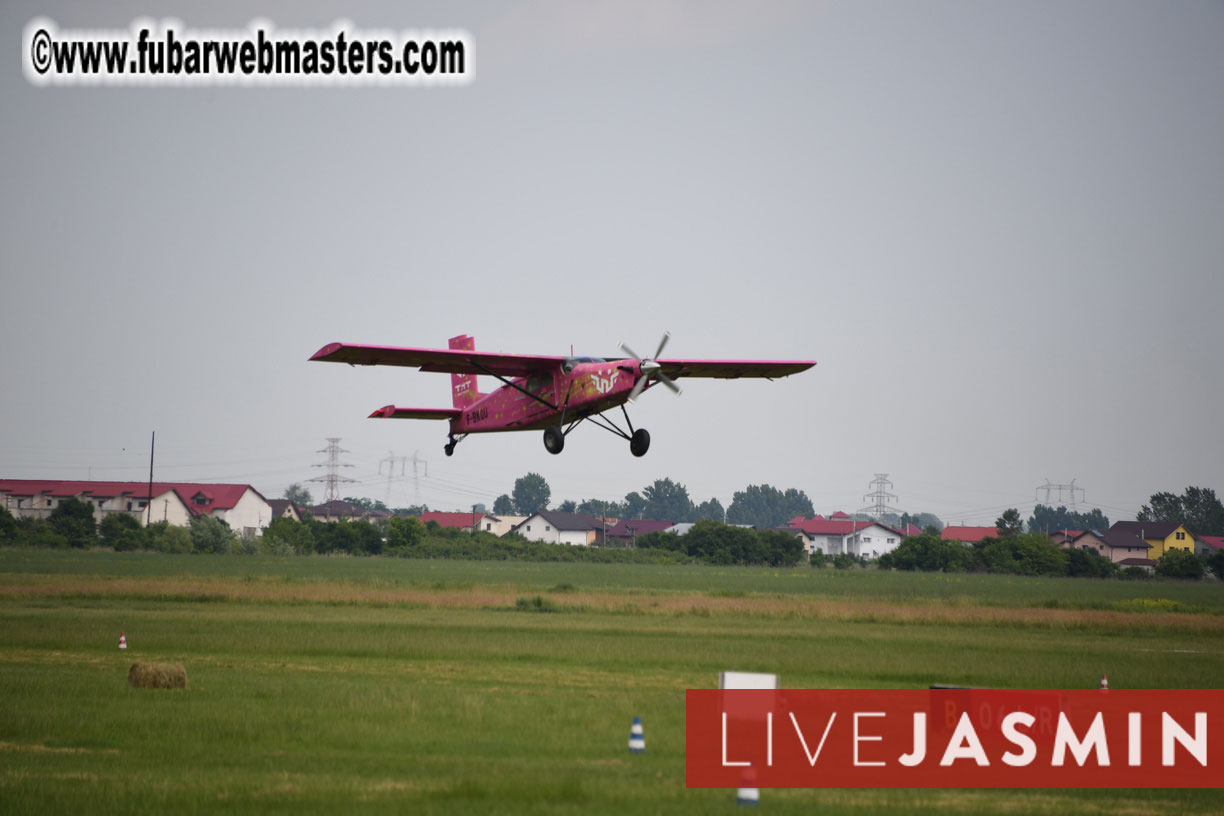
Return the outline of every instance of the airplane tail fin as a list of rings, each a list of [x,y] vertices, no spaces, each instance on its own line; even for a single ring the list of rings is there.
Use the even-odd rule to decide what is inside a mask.
[[[475,374],[467,374],[451,373],[453,404],[454,408],[461,409],[477,401],[483,395],[478,392]],[[475,350],[474,338],[468,335],[461,335],[451,338],[448,342],[449,348],[455,350]]]

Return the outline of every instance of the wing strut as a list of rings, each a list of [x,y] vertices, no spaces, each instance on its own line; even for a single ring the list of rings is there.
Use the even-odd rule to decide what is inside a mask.
[[[494,377],[502,382],[506,385],[522,393],[532,399],[544,405],[555,412],[560,412],[561,409],[539,396],[530,392],[507,378],[490,370],[474,360],[468,360],[472,365],[486,375]]]

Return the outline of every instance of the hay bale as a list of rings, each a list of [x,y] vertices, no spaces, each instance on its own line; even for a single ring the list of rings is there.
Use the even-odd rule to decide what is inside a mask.
[[[182,664],[153,663],[146,663],[136,662],[131,667],[128,677],[128,684],[134,688],[185,689],[187,685],[187,679],[185,670]]]

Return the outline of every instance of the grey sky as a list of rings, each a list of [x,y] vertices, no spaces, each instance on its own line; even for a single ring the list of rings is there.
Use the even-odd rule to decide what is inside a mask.
[[[820,512],[860,508],[873,472],[889,472],[903,509],[935,512],[947,522],[989,523],[1008,505],[1031,509],[1036,484],[1076,480],[1111,518],[1130,518],[1151,493],[1197,485],[1224,489],[1220,312],[1224,299],[1224,3],[719,3],[259,4],[119,4],[5,3],[0,16],[12,63],[0,77],[0,339],[0,477],[143,479],[151,429],[158,432],[158,479],[247,481],[270,497],[313,475],[327,436],[341,436],[355,493],[385,499],[378,459],[417,452],[430,463],[419,499],[443,510],[489,502],[528,470],[545,475],[556,499],[620,498],[663,475],[685,484],[697,502],[763,482],[806,490]],[[346,17],[362,28],[467,28],[474,41],[475,82],[463,89],[32,88],[17,66],[22,26],[44,14],[64,28],[125,28],[136,16],[178,17],[190,28],[240,27],[258,15],[285,27],[321,27]],[[778,382],[686,380],[683,397],[652,391],[632,414],[654,436],[650,454],[635,460],[622,440],[585,427],[553,458],[535,433],[472,437],[444,458],[444,424],[365,420],[380,405],[449,406],[446,376],[306,363],[328,341],[443,347],[448,336],[471,332],[479,348],[524,353],[615,353],[618,341],[651,350],[665,329],[673,332],[668,356],[818,359],[815,370]],[[411,479],[392,483],[392,504],[416,501]]]

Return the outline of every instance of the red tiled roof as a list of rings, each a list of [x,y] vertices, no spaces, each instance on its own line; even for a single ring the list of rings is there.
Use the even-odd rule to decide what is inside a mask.
[[[997,537],[999,533],[998,527],[968,526],[948,526],[943,529],[941,536],[944,540],[957,540],[963,542],[976,542],[988,537]]]
[[[149,482],[78,481],[68,480],[31,480],[9,479],[0,481],[0,492],[22,497],[43,495],[54,498],[84,497],[88,499],[110,499],[125,495],[137,499],[149,497]],[[254,488],[246,484],[173,483],[155,481],[152,485],[152,494],[154,498],[171,491],[175,492],[191,514],[196,515],[213,511],[233,509],[248,489],[263,498]],[[195,497],[201,495],[208,500],[206,504],[196,505]]]
[[[423,524],[432,521],[437,522],[441,527],[461,529],[470,528],[478,523],[483,514],[467,512],[439,512],[432,511],[421,514],[420,520]]]
[[[842,511],[837,511],[830,516],[830,520],[847,520],[851,518],[850,515]]]
[[[1224,549],[1224,536],[1199,536],[1197,539],[1216,550]]]
[[[813,519],[805,519],[793,520],[789,526],[800,529],[811,535],[847,535],[874,526],[880,527],[904,536],[904,533],[877,522],[865,521],[825,519],[818,517]]]

